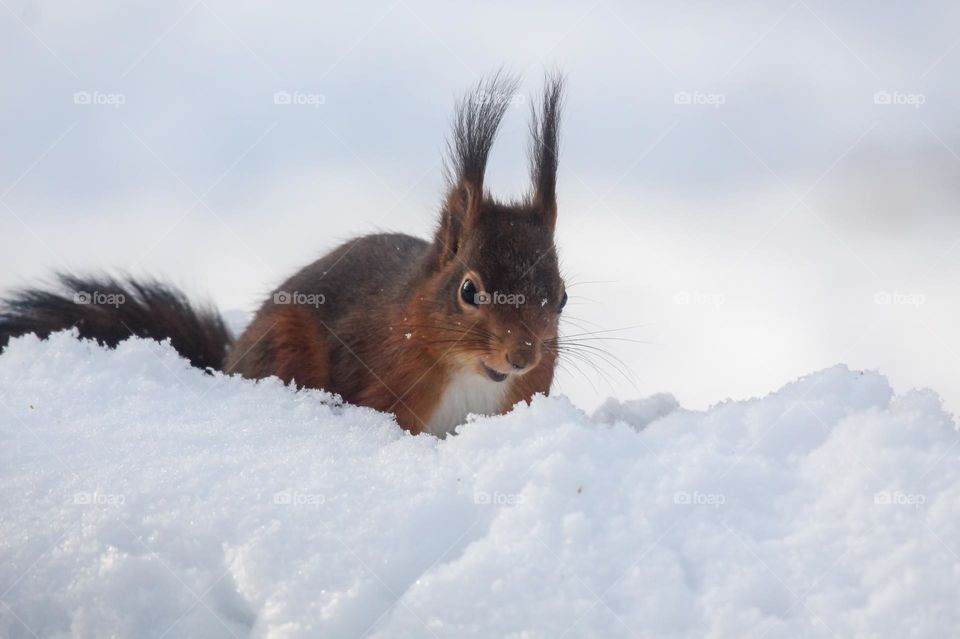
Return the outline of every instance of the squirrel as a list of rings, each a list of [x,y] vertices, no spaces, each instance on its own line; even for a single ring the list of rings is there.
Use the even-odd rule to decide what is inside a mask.
[[[558,323],[567,298],[554,241],[557,212],[556,180],[563,78],[548,74],[542,99],[533,105],[530,129],[531,193],[520,201],[502,202],[484,190],[484,175],[491,146],[517,86],[516,80],[498,73],[469,91],[456,105],[445,164],[446,190],[432,241],[398,233],[371,234],[349,240],[290,277],[272,292],[244,331],[234,340],[218,312],[208,305],[193,305],[180,290],[156,280],[58,275],[61,290],[28,289],[17,292],[0,302],[0,350],[15,336],[31,332],[44,338],[53,332],[75,327],[82,338],[91,338],[111,348],[132,335],[166,340],[196,367],[257,379],[274,376],[289,384],[332,392],[348,402],[392,413],[400,426],[413,434],[430,433],[443,438],[472,414],[501,414],[538,394],[549,394],[558,357]],[[105,295],[122,303],[100,304]]]

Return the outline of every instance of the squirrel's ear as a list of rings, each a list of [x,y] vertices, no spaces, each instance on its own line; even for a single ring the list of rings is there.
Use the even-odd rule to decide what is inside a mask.
[[[542,102],[532,105],[530,160],[533,185],[533,202],[545,217],[545,223],[552,231],[555,226],[557,214],[556,179],[558,166],[560,113],[562,109],[564,78],[558,73],[547,75]]]
[[[449,190],[441,221],[441,226],[437,239],[446,246],[439,247],[444,255],[453,256],[462,243],[463,235],[469,231],[479,212],[483,195],[485,170],[490,150],[495,139],[498,128],[516,90],[518,80],[500,71],[487,80],[479,82],[475,88],[458,102],[453,119],[453,131],[447,145],[447,154],[444,168]]]
[[[452,187],[444,204],[435,243],[437,247],[439,260],[442,265],[454,258],[475,223],[480,210],[482,199],[482,192],[466,181]]]

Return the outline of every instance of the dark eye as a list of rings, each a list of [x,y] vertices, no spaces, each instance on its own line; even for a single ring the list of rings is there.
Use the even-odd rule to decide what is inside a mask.
[[[566,291],[564,291],[560,303],[559,308],[558,310],[562,311],[565,306],[566,305],[568,300],[568,296]]]
[[[465,279],[462,284],[460,290],[460,296],[464,303],[473,306],[479,306],[479,301],[477,297],[477,289],[474,283],[469,279]]]

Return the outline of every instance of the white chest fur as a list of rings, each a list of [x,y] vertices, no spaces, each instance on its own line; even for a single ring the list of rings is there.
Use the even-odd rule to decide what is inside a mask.
[[[474,372],[463,371],[455,374],[444,390],[440,401],[427,426],[430,432],[441,437],[448,433],[452,433],[455,427],[464,423],[468,414],[492,415],[499,412],[505,399],[511,380],[496,382]]]

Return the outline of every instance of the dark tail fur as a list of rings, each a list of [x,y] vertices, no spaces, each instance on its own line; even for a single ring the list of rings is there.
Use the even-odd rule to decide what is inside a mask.
[[[192,306],[183,293],[168,285],[155,281],[137,281],[130,278],[93,277],[83,278],[61,273],[57,278],[60,290],[24,289],[0,301],[0,350],[4,349],[11,338],[27,333],[35,333],[43,339],[53,332],[77,327],[81,337],[94,339],[111,348],[132,335],[160,340],[169,338],[173,347],[196,367],[220,370],[224,363],[231,336],[219,313],[211,307]]]

